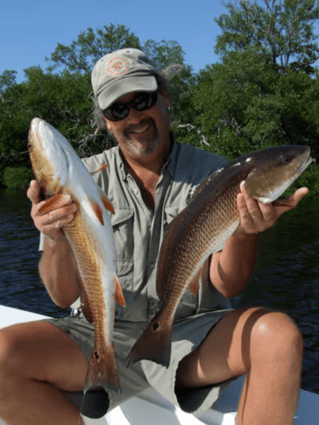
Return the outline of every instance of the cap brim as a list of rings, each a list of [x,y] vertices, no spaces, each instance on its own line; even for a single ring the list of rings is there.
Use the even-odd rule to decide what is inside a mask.
[[[111,85],[106,88],[99,94],[97,98],[99,105],[102,110],[107,109],[114,102],[121,97],[129,93],[133,92],[146,91],[154,91],[158,88],[155,76],[145,76],[143,77],[139,76],[122,78],[120,81],[115,82]]]

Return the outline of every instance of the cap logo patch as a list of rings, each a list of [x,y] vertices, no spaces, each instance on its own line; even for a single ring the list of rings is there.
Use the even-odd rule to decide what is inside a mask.
[[[125,74],[128,70],[129,69],[129,65],[127,61],[123,58],[119,57],[114,57],[109,63],[107,67],[108,72],[112,75],[118,76],[121,75]]]

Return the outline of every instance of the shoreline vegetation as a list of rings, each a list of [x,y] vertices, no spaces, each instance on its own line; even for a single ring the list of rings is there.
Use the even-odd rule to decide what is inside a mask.
[[[318,39],[319,3],[313,0],[275,0],[271,2],[267,0],[241,0],[236,2],[230,1],[225,4],[225,13],[214,19],[222,30],[213,47],[220,60],[195,73],[184,59],[185,54],[178,41],[160,41],[148,40],[143,43],[126,25],[113,24],[94,30],[90,27],[80,33],[68,47],[59,43],[47,60],[49,66],[44,70],[37,65],[24,70],[25,78],[22,83],[16,83],[16,70],[7,70],[0,74],[0,188],[27,188],[33,176],[27,151],[27,140],[30,123],[34,117],[42,118],[60,131],[69,141],[81,158],[101,152],[115,144],[105,128],[96,133],[92,111],[93,97],[89,76],[96,61],[105,54],[115,50],[128,47],[141,49],[154,63],[157,69],[169,80],[171,104],[170,112],[171,126],[177,140],[222,155],[231,161],[251,151],[279,145],[307,145],[311,147],[311,156],[318,159],[319,147],[319,71],[318,67],[319,51]],[[319,166],[312,163],[289,190],[302,186],[309,186],[311,197],[319,197]]]

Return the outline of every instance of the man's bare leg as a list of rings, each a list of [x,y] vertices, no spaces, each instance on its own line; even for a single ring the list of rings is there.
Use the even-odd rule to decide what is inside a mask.
[[[181,361],[177,374],[177,385],[192,387],[207,385],[224,381],[233,377],[245,374],[246,378],[238,409],[237,425],[291,425],[297,408],[301,375],[303,346],[300,331],[291,319],[285,314],[260,308],[252,308],[235,311],[228,314],[212,329],[203,342],[195,351]]]
[[[77,344],[60,329],[49,323],[40,321],[11,326],[0,331],[0,417],[9,425],[44,425],[64,425],[84,425],[78,410],[59,390],[72,391],[82,391],[88,364],[85,356]]]

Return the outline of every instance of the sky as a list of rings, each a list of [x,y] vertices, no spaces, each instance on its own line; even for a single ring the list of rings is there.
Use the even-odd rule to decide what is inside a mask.
[[[25,79],[23,70],[32,66],[40,66],[43,70],[51,63],[45,60],[55,49],[58,43],[69,45],[76,39],[80,32],[92,26],[93,30],[112,24],[126,25],[139,38],[142,43],[149,39],[153,39],[157,42],[164,40],[175,40],[180,44],[185,54],[185,62],[193,66],[195,72],[219,60],[213,51],[220,28],[213,19],[228,11],[219,0],[188,0],[184,1],[164,0],[159,2],[142,0],[119,0],[115,1],[101,0],[56,0],[52,1],[38,0],[6,0],[1,4],[0,25],[0,75],[5,70],[17,70],[17,80],[18,84]]]

